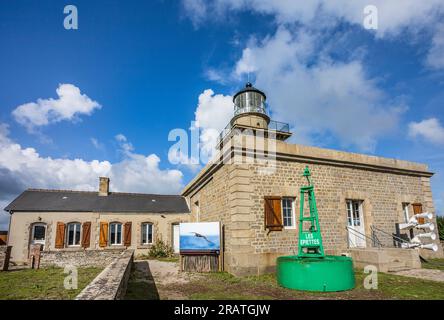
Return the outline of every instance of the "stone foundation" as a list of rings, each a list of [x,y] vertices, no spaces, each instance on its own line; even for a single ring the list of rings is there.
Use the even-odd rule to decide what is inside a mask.
[[[76,298],[76,300],[119,300],[125,297],[127,285],[133,262],[134,250],[126,250],[116,259],[103,270]]]
[[[414,269],[421,268],[421,264],[418,250],[394,248],[369,248],[365,249],[348,249],[353,260],[354,267],[363,268],[368,265],[372,265],[376,266],[379,272],[392,272],[409,269]]]
[[[65,266],[70,265],[78,267],[88,267],[92,266],[97,267],[105,267],[121,256],[125,249],[112,249],[108,250],[78,250],[74,251],[70,250],[52,251],[41,251],[40,266],[42,267],[55,266],[64,268]]]

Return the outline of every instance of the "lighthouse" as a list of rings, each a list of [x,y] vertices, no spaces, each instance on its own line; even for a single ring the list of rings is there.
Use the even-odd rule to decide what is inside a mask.
[[[233,117],[219,136],[218,147],[220,150],[223,146],[225,141],[230,138],[236,133],[246,133],[255,135],[259,134],[264,137],[271,138],[278,140],[284,141],[292,135],[289,129],[289,125],[286,123],[274,121],[270,119],[267,111],[266,94],[262,91],[256,88],[248,81],[244,87],[233,96],[233,102],[234,110]]]

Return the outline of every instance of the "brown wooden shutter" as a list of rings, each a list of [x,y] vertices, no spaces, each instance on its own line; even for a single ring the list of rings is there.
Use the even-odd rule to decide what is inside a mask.
[[[108,223],[106,222],[100,222],[100,231],[99,246],[102,247],[106,247],[108,243]]]
[[[124,226],[124,245],[127,246],[127,247],[131,245],[131,229],[132,223],[130,222],[126,222]]]
[[[413,209],[413,213],[415,214],[419,214],[423,212],[422,210],[423,210],[422,208],[422,204],[418,203],[414,203],[416,204],[412,204]],[[425,218],[419,218],[417,219],[419,224],[424,224],[425,222]]]
[[[281,231],[283,228],[282,218],[281,205],[281,197],[264,197],[265,225],[270,231]]]
[[[65,236],[65,224],[62,222],[57,222],[56,237],[55,244],[55,248],[59,249],[63,249],[64,248]]]
[[[90,240],[91,226],[91,222],[84,222],[82,226],[82,241],[81,245],[83,248],[87,248],[90,247]]]

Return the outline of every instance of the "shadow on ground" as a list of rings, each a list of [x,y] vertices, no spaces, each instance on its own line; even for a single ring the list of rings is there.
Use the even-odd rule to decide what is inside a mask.
[[[159,300],[159,293],[152,274],[149,265],[148,261],[135,261],[133,267],[133,271],[131,274],[128,284],[125,300]]]

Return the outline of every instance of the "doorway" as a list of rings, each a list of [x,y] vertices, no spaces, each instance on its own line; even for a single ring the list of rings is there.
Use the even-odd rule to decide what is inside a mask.
[[[349,246],[350,248],[359,247],[363,248],[366,247],[365,227],[364,222],[363,211],[362,206],[363,208],[363,201],[357,200],[347,200],[347,210],[348,238]]]
[[[172,225],[172,229],[173,239],[172,238],[174,253],[178,254],[180,250],[180,244],[179,246],[180,239],[179,228],[179,224],[177,223]]]

